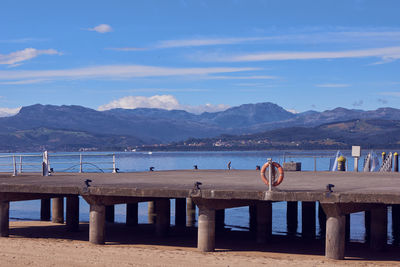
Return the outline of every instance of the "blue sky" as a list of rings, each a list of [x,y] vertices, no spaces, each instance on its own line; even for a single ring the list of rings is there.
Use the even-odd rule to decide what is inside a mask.
[[[192,112],[215,111],[246,103],[274,102],[288,110],[300,112],[312,109],[320,111],[340,107],[370,110],[386,106],[400,108],[400,1],[337,0],[333,1],[253,1],[249,0],[223,1],[161,1],[58,1],[2,0],[0,11],[0,116],[17,111],[19,107],[35,104],[80,105],[101,110],[113,108],[157,107],[171,109],[184,109]]]

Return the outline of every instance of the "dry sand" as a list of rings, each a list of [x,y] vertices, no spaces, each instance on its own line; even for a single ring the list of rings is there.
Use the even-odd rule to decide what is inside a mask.
[[[307,242],[300,239],[275,236],[270,244],[262,246],[254,244],[248,233],[238,233],[230,232],[217,237],[217,251],[213,253],[201,253],[196,251],[196,236],[195,229],[182,231],[174,230],[170,237],[163,239],[154,238],[151,226],[141,226],[135,229],[129,228],[121,224],[113,224],[107,225],[107,245],[93,245],[88,242],[88,224],[81,224],[79,233],[69,233],[65,231],[65,226],[46,222],[19,221],[10,223],[10,238],[0,238],[0,266],[7,266],[149,266],[290,266],[391,266],[400,265],[400,247],[390,247],[387,252],[373,253],[362,244],[351,244],[346,252],[347,259],[343,261],[326,260],[323,254],[323,242],[318,240]]]

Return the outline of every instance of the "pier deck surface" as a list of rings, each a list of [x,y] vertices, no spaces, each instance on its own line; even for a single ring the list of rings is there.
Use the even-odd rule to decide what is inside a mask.
[[[256,200],[289,201],[355,202],[366,203],[400,204],[400,173],[313,172],[286,172],[284,182],[272,192],[268,192],[268,187],[261,181],[259,171],[250,170],[179,170],[177,171],[163,171],[110,174],[112,173],[56,173],[51,176],[44,177],[37,174],[24,174],[14,177],[7,173],[0,174],[0,193],[66,194],[86,194],[110,196],[145,197],[164,197],[168,198],[189,197],[193,194],[194,183],[198,181],[202,183],[200,192],[195,192],[199,197],[213,199],[233,199]],[[89,192],[85,191],[84,182],[87,178],[92,180]],[[333,193],[328,194],[325,189],[327,184],[334,184]]]

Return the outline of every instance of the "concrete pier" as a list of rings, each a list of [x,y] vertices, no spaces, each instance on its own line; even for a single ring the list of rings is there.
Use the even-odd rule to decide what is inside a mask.
[[[316,226],[316,206],[315,202],[304,202],[303,200],[302,205],[302,237],[307,238],[315,238]]]
[[[157,236],[164,237],[168,235],[170,224],[170,200],[168,199],[160,199],[155,201],[155,205],[156,221],[156,232]]]
[[[199,207],[198,226],[198,244],[197,246],[199,251],[204,252],[210,252],[214,251],[215,247],[215,210]]]
[[[40,216],[40,220],[43,221],[50,221],[51,219],[51,200],[48,198],[44,199],[41,199]]]
[[[175,201],[175,226],[181,228],[185,227],[186,225],[186,199],[184,198],[176,198]]]
[[[82,196],[90,205],[89,242],[96,244],[105,244],[105,228],[106,206],[130,203],[127,206],[127,224],[131,218],[136,223],[137,215],[137,203],[150,201],[150,211],[154,212],[155,231],[160,236],[164,236],[168,231],[170,219],[170,199],[187,199],[187,224],[193,227],[195,213],[194,202],[199,208],[198,247],[199,251],[213,251],[215,246],[216,211],[238,207],[250,207],[250,230],[257,229],[257,242],[270,242],[266,249],[273,247],[275,238],[267,239],[271,235],[272,217],[272,202],[288,202],[288,227],[295,229],[295,217],[296,204],[290,204],[302,201],[302,218],[303,226],[302,233],[304,237],[315,236],[315,228],[316,216],[315,203],[320,202],[326,217],[325,254],[327,258],[343,259],[346,253],[345,246],[346,216],[358,212],[368,212],[366,223],[370,231],[370,240],[371,248],[378,250],[385,248],[387,231],[387,207],[392,206],[395,237],[399,226],[400,184],[400,174],[396,172],[388,173],[322,172],[287,172],[284,181],[277,190],[269,191],[260,179],[258,171],[248,170],[183,170],[175,171],[144,172],[111,174],[103,173],[59,173],[45,177],[35,174],[24,173],[11,179],[9,174],[0,174],[0,236],[8,236],[9,202],[53,198],[53,220],[63,216],[63,197],[67,197],[67,228],[77,221],[77,197]],[[178,209],[184,209],[181,201],[177,203],[177,217],[184,217]],[[326,184],[335,184],[333,192],[326,192]],[[92,186],[86,188],[83,182],[87,179],[92,179]],[[323,221],[319,212],[319,219],[322,229]],[[194,187],[193,181],[202,182]]]
[[[115,219],[115,206],[113,205],[107,205],[106,207],[105,214],[105,218],[106,222],[110,223],[114,223]]]
[[[256,204],[257,210],[257,243],[265,243],[271,235],[272,233],[272,202],[266,201],[261,201]]]
[[[138,203],[127,203],[126,206],[126,225],[129,226],[133,227],[138,225]]]
[[[148,204],[148,223],[151,224],[155,224],[156,222],[156,213],[155,208],[156,210],[156,205],[154,201],[149,201]]]
[[[287,204],[286,218],[287,226],[287,233],[290,235],[294,235],[297,233],[298,221],[298,202],[296,201],[288,201]]]
[[[377,208],[371,210],[371,225],[370,236],[371,234],[370,241],[370,247],[375,250],[380,251],[384,250],[386,248],[387,240],[387,209],[386,205],[381,207]]]
[[[93,243],[94,244],[104,244],[105,242],[105,206],[103,205],[90,204],[90,208],[89,229],[89,242]]]
[[[63,197],[59,197],[57,198],[53,198],[52,201],[52,222],[55,223],[60,223],[60,224],[64,223],[64,199]]]
[[[193,198],[186,198],[186,226],[188,227],[192,227],[195,225],[196,219],[196,206],[192,199]]]
[[[76,196],[67,196],[66,211],[66,226],[68,231],[73,231],[71,232],[79,231],[79,197],[75,195]]]
[[[0,237],[8,237],[9,235],[9,201],[0,201]]]

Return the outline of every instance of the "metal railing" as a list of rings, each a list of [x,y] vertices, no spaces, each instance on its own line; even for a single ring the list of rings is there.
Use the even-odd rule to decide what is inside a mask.
[[[313,154],[309,154],[301,153],[303,154],[289,153],[284,153],[282,157],[283,157],[283,162],[286,162],[288,158],[289,159],[308,158],[312,158],[314,162],[314,171],[317,171],[317,159],[323,158],[327,158],[331,159],[335,156],[331,154],[321,155],[322,154],[317,155]],[[346,171],[348,168],[348,160],[346,163]]]
[[[85,172],[105,172],[109,171],[113,173],[117,173],[118,169],[116,166],[116,158],[115,153],[100,153],[96,154],[90,153],[76,153],[58,154],[56,153],[52,154],[45,152],[40,154],[14,154],[0,155],[0,172],[11,172],[14,176],[20,173],[32,172],[33,173],[41,173],[45,175],[52,172],[73,172],[75,171],[80,173]]]

